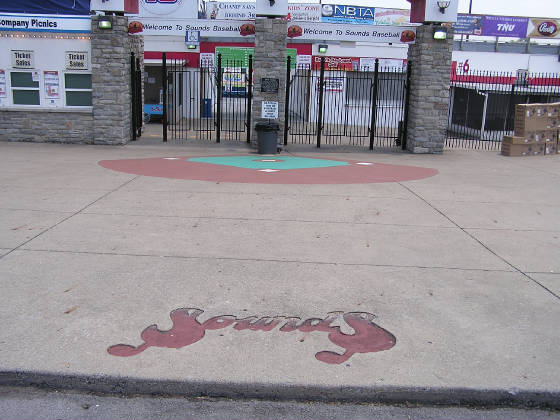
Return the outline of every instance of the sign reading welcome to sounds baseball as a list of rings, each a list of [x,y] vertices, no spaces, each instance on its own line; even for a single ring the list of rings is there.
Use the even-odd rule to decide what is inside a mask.
[[[288,38],[297,40],[350,41],[358,41],[390,43],[401,43],[410,44],[415,42],[416,36],[416,28],[412,26],[395,26],[385,25],[381,26],[346,24],[331,24],[312,22],[292,22],[288,24],[287,34]],[[186,31],[200,31],[200,37],[241,37],[254,38],[256,29],[253,21],[240,21],[189,19],[172,19],[138,18],[144,27],[140,35],[166,35],[183,36]]]

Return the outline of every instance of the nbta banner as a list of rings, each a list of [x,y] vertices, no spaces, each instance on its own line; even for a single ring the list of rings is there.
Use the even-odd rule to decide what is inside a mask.
[[[16,0],[0,0],[0,12],[7,13],[28,14],[83,15],[90,15],[90,4],[89,0]]]

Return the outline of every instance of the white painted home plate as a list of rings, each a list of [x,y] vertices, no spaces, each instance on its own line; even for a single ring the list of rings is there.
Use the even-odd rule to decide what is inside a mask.
[[[272,172],[276,172],[279,170],[269,169],[262,169],[258,171],[264,172],[268,172],[268,173]]]
[[[171,160],[178,160],[181,158],[172,157],[170,158],[164,158],[162,159]]]
[[[360,162],[356,163],[356,165],[373,165],[373,163],[365,162]]]

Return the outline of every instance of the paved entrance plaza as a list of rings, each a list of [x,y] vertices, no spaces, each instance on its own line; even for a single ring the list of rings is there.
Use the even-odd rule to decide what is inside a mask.
[[[131,144],[123,147],[0,143],[0,249],[0,313],[4,324],[0,336],[0,371],[3,384],[42,384],[102,391],[340,400],[546,404],[559,407],[560,395],[560,226],[560,156],[505,158],[496,152],[452,150],[442,156],[363,152],[342,153],[317,150],[260,157],[244,145],[197,145],[186,147]],[[243,178],[232,183],[227,174]]]

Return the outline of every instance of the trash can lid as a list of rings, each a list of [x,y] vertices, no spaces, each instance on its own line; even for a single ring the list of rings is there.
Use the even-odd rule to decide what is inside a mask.
[[[275,122],[260,121],[255,124],[255,130],[260,131],[279,131],[279,124]]]

